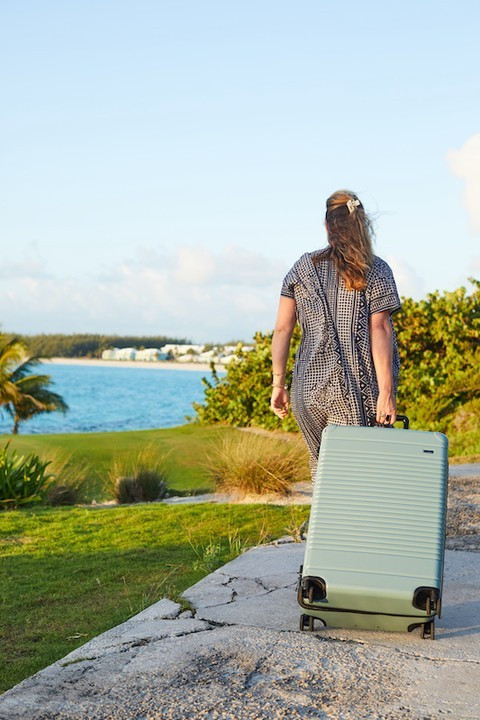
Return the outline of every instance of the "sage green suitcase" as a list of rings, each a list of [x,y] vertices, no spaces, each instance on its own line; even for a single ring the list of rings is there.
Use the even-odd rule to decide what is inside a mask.
[[[328,425],[323,432],[307,534],[304,562],[300,569],[297,587],[298,601],[302,609],[300,628],[313,630],[315,617],[333,627],[396,631],[410,631],[420,626],[422,637],[433,639],[435,615],[440,618],[445,544],[448,471],[448,441],[443,433],[408,430],[408,418],[401,417],[405,428],[345,426]]]

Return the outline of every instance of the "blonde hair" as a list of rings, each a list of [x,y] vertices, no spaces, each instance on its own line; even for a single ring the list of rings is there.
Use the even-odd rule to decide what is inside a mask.
[[[348,290],[363,290],[366,286],[366,274],[374,259],[372,244],[374,233],[372,222],[365,211],[356,194],[348,190],[339,190],[330,195],[326,202],[326,216],[329,247],[318,252],[313,258],[314,264],[331,258],[338,273],[343,279]],[[358,201],[358,205],[351,205],[353,208],[351,212],[346,203],[351,200]]]

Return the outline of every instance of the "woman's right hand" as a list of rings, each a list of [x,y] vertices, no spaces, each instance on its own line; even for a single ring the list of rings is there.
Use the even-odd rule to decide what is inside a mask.
[[[290,406],[289,396],[288,391],[282,388],[273,388],[272,393],[270,407],[271,409],[279,418],[284,419],[288,414]]]
[[[378,396],[376,410],[376,423],[393,425],[396,419],[396,402],[394,394],[385,392],[384,393],[380,392]]]

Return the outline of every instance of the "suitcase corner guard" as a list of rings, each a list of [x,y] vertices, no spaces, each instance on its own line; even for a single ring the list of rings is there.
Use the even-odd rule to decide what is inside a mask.
[[[440,599],[440,589],[433,587],[420,586],[415,589],[412,602],[413,606],[418,609],[425,610],[427,615],[437,614],[440,618],[440,608],[441,604]]]
[[[301,607],[308,609],[314,604],[326,599],[327,593],[326,581],[323,578],[315,576],[306,576],[304,577],[300,577],[297,587],[298,595],[298,601]]]

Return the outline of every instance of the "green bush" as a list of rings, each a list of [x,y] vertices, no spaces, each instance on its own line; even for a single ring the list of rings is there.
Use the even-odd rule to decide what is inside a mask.
[[[398,391],[398,404],[410,415],[414,426],[426,429],[456,432],[455,417],[462,407],[480,396],[480,281],[470,278],[475,291],[467,295],[466,287],[462,287],[453,292],[430,293],[425,300],[418,301],[403,299],[402,309],[394,316],[401,360],[400,380]]]
[[[480,280],[469,278],[474,288],[469,294],[464,286],[452,292],[430,293],[424,300],[402,299],[402,308],[394,317],[401,362],[397,404],[398,411],[410,417],[412,428],[445,432],[449,438],[452,454],[472,455],[480,452],[480,428],[478,411],[480,399]],[[213,381],[202,378],[205,389],[204,403],[193,403],[196,414],[194,420],[202,424],[220,423],[237,427],[254,426],[271,430],[299,431],[292,413],[281,422],[269,409],[271,390],[271,347],[272,333],[265,334],[258,332],[255,336],[254,350],[244,353],[239,344],[236,354],[239,361],[228,364],[226,376],[219,378],[211,364]],[[300,327],[296,325],[292,338],[287,366],[287,380],[293,368],[294,356],[300,341]]]
[[[228,363],[226,375],[218,377],[213,362],[211,366],[213,379],[201,378],[205,388],[205,403],[192,403],[197,415],[195,419],[202,424],[222,423],[236,427],[256,426],[267,429],[281,429],[285,431],[299,431],[296,422],[291,412],[282,422],[270,409],[271,387],[272,382],[271,367],[271,347],[272,333],[266,334],[256,332],[254,342],[254,350],[244,352],[240,343],[235,353],[239,360]],[[293,333],[287,365],[287,378],[293,369],[294,356],[300,341],[300,329],[297,324]]]
[[[51,461],[43,461],[33,452],[26,456],[19,456],[16,449],[8,452],[9,439],[6,444],[0,451],[0,508],[16,508],[34,503],[41,502],[44,498],[45,493],[54,475],[45,471]]]

